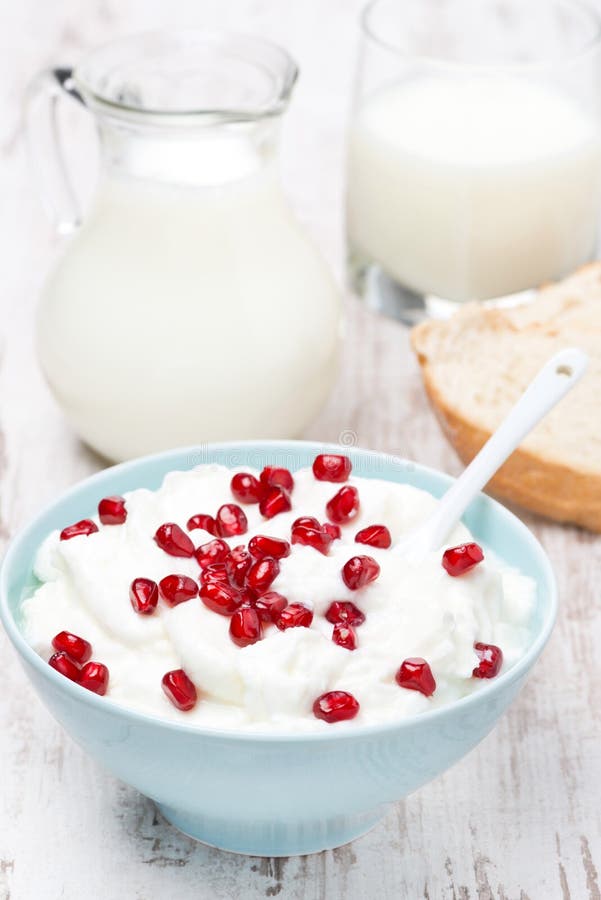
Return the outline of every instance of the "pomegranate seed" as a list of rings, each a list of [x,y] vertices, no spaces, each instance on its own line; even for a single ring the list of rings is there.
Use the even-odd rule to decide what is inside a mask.
[[[345,564],[342,570],[342,577],[345,584],[350,590],[357,590],[364,587],[376,579],[380,572],[380,566],[371,556],[355,556],[348,560]]]
[[[225,568],[231,583],[239,588],[244,587],[248,572],[253,562],[251,555],[242,545],[233,549],[228,556],[225,563]]]
[[[170,574],[162,579],[159,583],[159,591],[161,596],[170,607],[174,607],[197,596],[199,591],[197,583],[191,578],[187,576],[179,574]]]
[[[230,552],[229,545],[224,541],[220,539],[215,539],[199,546],[196,550],[194,555],[200,567],[204,569],[205,567],[215,563],[221,563],[225,561]]]
[[[313,611],[302,605],[297,603],[293,603],[286,606],[281,612],[275,622],[276,626],[281,630],[285,630],[292,627],[310,627],[313,620]]]
[[[203,584],[200,589],[200,597],[205,606],[217,613],[226,616],[232,615],[240,605],[243,599],[239,591],[233,586],[228,584],[216,582],[212,582],[207,584]]]
[[[217,532],[220,537],[229,537],[244,534],[248,529],[247,517],[241,508],[235,504],[224,504],[219,509],[216,515],[216,524]]]
[[[168,672],[163,676],[162,683],[162,688],[166,696],[176,708],[182,711],[189,711],[196,705],[197,699],[197,691],[195,686],[183,669],[179,669]]]
[[[222,583],[229,584],[229,577],[226,565],[225,563],[215,563],[207,566],[201,570],[200,578],[201,584],[218,583]]]
[[[267,466],[261,471],[260,480],[264,487],[278,487],[283,488],[290,493],[294,486],[294,480],[292,475],[288,469],[271,466]]]
[[[276,622],[282,612],[288,604],[287,598],[275,591],[268,591],[255,600],[253,604],[263,622]]]
[[[190,518],[187,523],[188,532],[197,529],[203,529],[212,535],[217,536],[217,526],[214,518],[207,514],[197,514]]]
[[[257,610],[249,606],[243,606],[234,612],[230,620],[229,632],[231,638],[238,646],[243,647],[253,644],[262,638],[262,627],[260,615]]]
[[[89,535],[98,531],[97,525],[91,519],[84,519],[74,524],[66,527],[60,532],[60,540],[63,541],[82,535]]]
[[[287,558],[290,554],[290,544],[285,540],[273,537],[262,535],[255,535],[250,541],[248,546],[250,552],[255,559],[260,559],[266,556],[276,559]]]
[[[181,557],[192,557],[194,554],[194,545],[188,536],[176,523],[165,523],[159,527],[154,537],[155,542],[163,551],[172,556]]]
[[[92,652],[92,647],[90,643],[84,639],[68,631],[61,631],[52,639],[52,645],[54,649],[65,653],[75,662],[79,664],[84,664],[91,658]]]
[[[271,557],[265,557],[253,563],[248,573],[246,582],[249,589],[259,595],[267,591],[279,573],[280,569],[279,562]]]
[[[82,669],[79,684],[83,687],[103,697],[107,692],[109,680],[109,670],[105,665],[100,663],[91,661],[86,664]]]
[[[360,530],[355,537],[355,542],[379,548],[386,549],[390,548],[392,542],[389,530],[385,525],[371,525]]]
[[[401,687],[413,690],[418,691],[426,696],[431,696],[434,692],[436,688],[436,683],[429,664],[422,658],[416,657],[404,660],[395,676],[395,680]]]
[[[268,489],[266,493],[260,502],[260,511],[263,516],[268,519],[272,518],[276,515],[290,510],[292,506],[289,494],[284,488],[278,487],[273,487]]]
[[[357,516],[360,506],[358,492],[356,488],[348,485],[340,489],[336,495],[326,504],[326,514],[335,524],[344,524],[349,522]]]
[[[325,618],[332,624],[345,623],[351,626],[358,626],[364,623],[365,619],[365,615],[355,604],[350,601],[333,601],[325,614]]]
[[[328,554],[333,538],[323,530],[305,526],[298,526],[292,530],[291,538],[292,544],[300,544],[312,547],[324,555]]]
[[[332,637],[333,642],[342,647],[351,651],[356,649],[357,645],[357,639],[355,631],[348,625],[344,623],[338,623],[334,625]]]
[[[479,665],[473,669],[472,676],[478,678],[492,678],[496,676],[500,670],[503,662],[503,655],[501,649],[495,645],[478,642],[474,644],[474,648],[480,660]]]
[[[260,482],[254,475],[247,473],[237,473],[232,477],[231,484],[231,490],[235,498],[240,502],[249,504],[254,503],[258,503],[261,499],[265,491],[265,485]]]
[[[239,590],[239,597],[240,601],[238,607],[242,606],[242,605],[255,607],[257,598],[256,594],[253,591],[246,587]]]
[[[53,654],[48,661],[50,666],[66,677],[75,682],[79,682],[81,674],[81,667],[75,662],[64,651],[60,651]]]
[[[353,719],[359,711],[360,707],[358,702],[351,693],[343,691],[332,691],[323,694],[314,701],[313,708],[313,712],[316,717],[325,721],[331,724],[339,721]]]
[[[301,516],[295,520],[292,524],[292,529],[295,529],[297,527],[310,527],[319,530],[321,526],[317,518],[309,516]]]
[[[107,525],[117,525],[122,524],[126,521],[127,515],[127,511],[125,507],[125,499],[120,496],[117,495],[104,498],[99,502],[98,509],[99,517],[102,524]]]
[[[315,459],[313,463],[313,472],[314,476],[317,480],[331,482],[343,482],[347,481],[352,469],[352,465],[350,459],[344,455],[330,454],[320,454]]]
[[[149,615],[153,613],[157,606],[159,597],[158,586],[153,580],[141,577],[133,580],[130,586],[129,593],[130,601],[134,610],[143,615]]]
[[[477,543],[466,543],[446,550],[443,554],[442,561],[442,565],[449,575],[454,577],[459,576],[472,569],[480,562],[484,559],[483,551]]]
[[[326,522],[321,527],[323,532],[330,536],[333,540],[341,538],[341,529],[339,525]]]

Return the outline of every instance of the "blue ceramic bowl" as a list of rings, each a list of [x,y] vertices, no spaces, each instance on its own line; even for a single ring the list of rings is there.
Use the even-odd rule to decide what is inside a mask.
[[[477,692],[449,706],[408,719],[379,726],[333,727],[326,732],[299,735],[241,734],[204,730],[127,710],[74,684],[56,672],[27,645],[20,630],[20,601],[32,583],[32,564],[37,548],[49,531],[92,514],[100,497],[142,487],[156,489],[167,472],[206,462],[259,467],[277,461],[293,469],[309,465],[323,446],[309,442],[272,442],[232,443],[177,450],[129,462],[104,470],[79,484],[45,510],[13,541],[5,558],[0,579],[0,609],[2,621],[35,688],[48,709],[78,743],[113,774],[154,800],[166,818],[185,833],[221,849],[262,856],[305,854],[339,846],[368,831],[386,812],[388,806],[438,775],[471,750],[488,733],[516,695],[550,635],[556,614],[556,585],[547,555],[525,526],[502,506],[482,494],[470,507],[464,519],[476,538],[537,582],[537,601],[532,619],[530,648],[515,666]],[[448,476],[405,460],[359,449],[339,448],[351,457],[356,474],[407,483],[440,496],[452,482]]]

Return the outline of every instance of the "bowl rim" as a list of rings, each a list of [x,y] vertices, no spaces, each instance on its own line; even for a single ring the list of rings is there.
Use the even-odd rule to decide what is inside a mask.
[[[0,620],[19,656],[74,701],[84,704],[88,703],[104,713],[136,722],[206,739],[278,743],[335,741],[374,737],[413,728],[421,723],[426,725],[468,710],[481,703],[489,701],[526,675],[546,645],[555,623],[558,607],[557,582],[548,556],[539,541],[521,519],[495,499],[480,492],[474,502],[486,502],[501,519],[509,523],[526,542],[541,566],[549,596],[547,612],[528,649],[513,666],[475,691],[449,704],[396,720],[360,725],[344,723],[344,728],[302,732],[268,731],[235,731],[179,722],[137,710],[87,690],[66,678],[49,666],[25,639],[9,607],[8,575],[14,559],[35,529],[39,520],[67,499],[77,496],[81,489],[110,478],[112,474],[152,463],[194,454],[250,448],[261,449],[291,447],[319,452],[333,452],[367,454],[394,461],[406,467],[411,467],[451,485],[456,479],[441,470],[393,454],[361,447],[307,440],[277,440],[272,439],[213,442],[181,447],[134,458],[100,470],[79,481],[44,506],[10,541],[0,567]]]

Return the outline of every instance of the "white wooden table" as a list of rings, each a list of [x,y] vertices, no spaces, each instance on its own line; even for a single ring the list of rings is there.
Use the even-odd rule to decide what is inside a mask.
[[[113,900],[236,898],[400,900],[601,900],[601,805],[599,796],[601,760],[601,539],[588,534],[528,519],[555,562],[561,590],[561,613],[553,639],[521,697],[493,734],[453,770],[395,807],[383,824],[352,845],[311,857],[282,860],[244,858],[215,851],[183,837],[161,819],[150,802],[99,769],[60,730],[33,695],[6,639],[1,636],[0,725],[0,900]],[[172,0],[56,0],[52,3],[2,1],[1,70],[6,95],[0,109],[1,282],[0,355],[0,537],[4,542],[45,502],[101,465],[72,435],[38,375],[32,343],[32,318],[39,287],[59,247],[44,219],[29,178],[23,145],[21,95],[30,75],[45,64],[74,61],[85,48],[119,34],[164,25],[224,25],[263,34],[285,43],[301,63],[302,75],[285,132],[284,173],[294,204],[340,277],[343,257],[341,219],[343,141],[356,39],[357,0],[286,2],[271,0]],[[349,330],[340,382],[329,405],[307,436],[353,443],[402,454],[456,473],[460,468],[429,411],[403,328],[373,317],[349,299]],[[74,110],[72,159],[85,187],[89,137]]]

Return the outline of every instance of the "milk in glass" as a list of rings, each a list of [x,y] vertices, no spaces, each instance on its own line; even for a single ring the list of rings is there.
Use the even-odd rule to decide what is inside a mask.
[[[596,120],[562,92],[527,80],[498,75],[466,78],[434,75],[412,78],[381,88],[363,101],[356,114],[350,136],[348,179],[348,225],[351,250],[359,267],[374,264],[401,285],[416,292],[461,301],[501,297],[559,277],[595,256],[601,191],[601,132]]]

